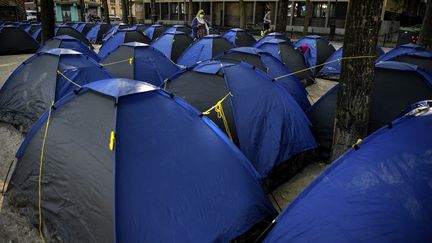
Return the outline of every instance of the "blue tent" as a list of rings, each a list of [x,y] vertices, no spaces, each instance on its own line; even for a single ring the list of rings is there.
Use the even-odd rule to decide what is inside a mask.
[[[408,63],[416,65],[422,68],[431,73],[432,73],[432,52],[414,44],[407,44],[398,47],[390,51],[381,57],[376,61],[380,62],[387,61],[395,61]]]
[[[431,155],[432,147],[432,112],[431,103],[423,102],[418,108],[395,120],[389,125],[379,130],[348,151],[340,157],[318,177],[276,218],[273,228],[263,242],[269,243],[280,242],[372,242],[429,242],[432,237],[432,159]]]
[[[184,51],[177,61],[178,64],[188,67],[194,66],[197,62],[205,61],[210,59],[221,53],[234,47],[233,45],[224,38],[218,35],[208,35],[195,42]]]
[[[0,120],[15,125],[25,132],[29,130],[33,124],[47,109],[53,101],[56,101],[75,88],[94,81],[111,77],[111,75],[96,62],[79,52],[72,50],[56,48],[40,52],[32,56],[17,68],[5,82],[3,86],[0,90]]]
[[[153,86],[137,81],[121,79],[112,79],[92,83],[70,94],[54,105],[49,116],[45,114],[27,137],[17,154],[18,163],[11,180],[7,196],[10,201],[32,216],[37,215],[38,197],[38,180],[40,149],[46,122],[50,119],[49,133],[45,141],[42,193],[42,217],[52,228],[47,228],[46,232],[55,232],[66,242],[201,242],[229,242],[242,235],[250,228],[265,219],[276,215],[272,205],[260,186],[257,173],[241,153],[214,124],[183,101]]]
[[[75,29],[74,29],[70,27],[59,27],[55,28],[55,36],[66,35],[68,35],[77,39],[78,39],[87,45],[92,49],[94,49],[94,48],[85,35],[84,35]]]
[[[343,53],[342,47],[335,52],[326,60],[327,64],[325,64],[319,72],[322,75],[338,78],[340,74],[341,68],[341,64],[342,60],[341,60]],[[378,58],[384,54],[385,53],[383,49],[381,47],[377,47],[376,55],[377,57]]]
[[[165,31],[165,27],[159,24],[155,24],[151,26],[144,30],[144,34],[149,38],[152,40],[154,40],[160,36]]]
[[[34,40],[31,35],[25,31],[17,27],[9,25],[5,25],[7,26],[0,27],[0,55],[8,55],[28,53],[34,53],[39,47],[38,41]]]
[[[102,65],[116,77],[134,79],[146,82],[156,86],[161,86],[167,78],[181,71],[181,68],[170,60],[162,53],[149,45],[135,42],[127,43],[120,46],[103,59]]]
[[[125,43],[132,42],[139,42],[147,44],[150,44],[150,39],[146,37],[143,33],[135,30],[123,29],[124,30],[119,30],[107,40],[104,42],[99,51],[99,56],[103,59],[118,47]]]
[[[43,44],[39,49],[38,51],[46,51],[54,48],[58,48],[69,49],[77,51],[93,59],[98,62],[100,59],[98,55],[86,45],[79,40],[72,37],[65,35],[61,35],[63,36],[56,36],[53,38],[43,43]]]
[[[252,34],[242,29],[238,28],[233,28],[223,34],[223,37],[226,39],[235,46],[238,47],[253,46],[256,42],[256,41]]]
[[[270,40],[277,39],[284,40],[291,44],[291,40],[286,35],[276,32],[272,32],[260,38],[254,45],[254,47],[258,47],[259,46],[265,42]]]
[[[96,23],[84,23],[80,25],[75,29],[84,35],[85,37],[91,29],[95,26],[99,24]]]
[[[306,63],[301,53],[293,47],[291,43],[287,41],[279,39],[271,39],[263,42],[256,47],[267,52],[268,52],[278,59],[290,69],[297,73],[293,75],[306,85],[312,85],[315,81],[313,74],[307,67]]]
[[[423,100],[432,99],[432,75],[423,69],[411,64],[399,62],[388,61],[379,63],[376,66],[374,78],[371,90],[369,108],[369,119],[368,130],[369,134],[390,122],[399,114],[402,109],[411,104]],[[312,130],[317,141],[320,146],[318,151],[325,160],[329,157],[333,139],[334,121],[338,96],[339,84],[330,90],[315,103],[307,113],[312,125]]]
[[[92,27],[88,33],[86,35],[87,39],[92,43],[97,44],[102,43],[103,36],[110,30],[112,29],[112,25],[103,23],[99,23]]]
[[[167,29],[166,29],[164,33],[174,33],[178,31],[182,32],[186,34],[191,37],[192,37],[192,29],[190,27],[182,25],[174,25],[172,26]]]
[[[126,29],[129,27],[127,24],[126,24],[120,23],[122,24],[118,24],[113,26],[103,35],[102,42],[105,42],[107,40],[119,30]]]
[[[216,57],[217,58],[229,62],[234,62],[238,63],[243,61],[252,65],[260,69],[268,74],[272,78],[276,78],[275,81],[280,85],[286,89],[295,99],[302,109],[305,111],[311,107],[310,103],[308,99],[308,93],[304,87],[297,78],[292,76],[281,77],[293,72],[280,61],[269,53],[259,49],[251,47],[239,47],[228,50]]]
[[[185,71],[169,79],[166,84],[166,90],[182,98],[199,110],[207,115],[223,130],[231,137],[232,141],[238,145],[241,150],[252,163],[260,174],[264,177],[268,176],[277,166],[285,164],[292,156],[317,147],[311,132],[308,119],[293,97],[283,88],[273,82],[271,78],[262,71],[246,63],[235,64],[217,61],[209,61],[198,64],[191,70]],[[215,110],[207,111],[216,104]]]
[[[148,27],[149,27],[149,25],[143,24],[136,24],[132,26],[128,29],[136,30],[142,32]]]
[[[295,43],[295,48],[300,49],[305,49],[303,54],[307,65],[310,67],[313,67],[317,65],[322,64],[336,51],[332,44],[331,44],[326,40],[319,36],[315,35],[311,35],[299,40]],[[321,67],[311,69],[315,74],[318,73]]]
[[[189,36],[183,32],[175,31],[177,32],[172,32],[166,33],[160,36],[155,40],[151,44],[152,46],[160,51],[173,61],[177,62],[178,57],[193,43],[193,39]]]

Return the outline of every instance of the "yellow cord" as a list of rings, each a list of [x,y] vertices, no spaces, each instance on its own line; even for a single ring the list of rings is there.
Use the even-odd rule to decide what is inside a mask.
[[[217,116],[218,118],[223,120],[223,123],[227,134],[230,140],[233,141],[232,135],[230,131],[226,117],[224,113],[223,107],[222,103],[230,96],[233,96],[231,92],[230,92],[227,94],[213,106],[209,109],[201,113],[208,116],[213,109],[217,114]]]
[[[114,62],[104,64],[102,63],[99,64],[103,67],[113,65],[125,62],[129,62],[130,66],[131,64],[132,66],[134,59],[133,57],[130,58]]]
[[[377,56],[356,56],[352,57],[342,57],[332,61],[327,62],[314,66],[300,70],[284,75],[274,78],[276,80],[294,75],[300,73],[313,69],[319,67],[329,64],[337,62],[339,62],[342,60],[359,59],[374,58]]]
[[[63,77],[69,82],[80,88],[81,88],[81,86],[73,81],[73,80],[70,79],[61,72],[62,71],[57,70],[57,74],[62,76]]]
[[[42,230],[42,174],[43,162],[45,146],[47,136],[50,123],[52,108],[50,108],[54,105],[54,101],[53,101],[50,107],[48,114],[48,118],[47,118],[45,130],[44,135],[42,142],[40,158],[39,174],[38,181],[38,203],[39,223],[39,231],[40,237],[43,243],[45,243],[45,239]]]

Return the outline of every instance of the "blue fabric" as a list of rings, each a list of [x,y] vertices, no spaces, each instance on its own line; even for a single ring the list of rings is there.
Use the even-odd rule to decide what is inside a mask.
[[[209,128],[208,124],[199,118],[199,113],[188,107],[183,107],[168,96],[152,92],[143,94],[120,97],[118,104],[116,141],[129,141],[126,143],[118,142],[116,147],[115,184],[115,212],[116,238],[117,242],[228,242],[243,233],[256,223],[273,214],[274,210],[268,199],[261,189],[253,169],[244,157],[235,151],[234,146],[220,138],[219,132]]]
[[[316,39],[318,39],[318,37],[316,36],[308,36],[304,38],[299,40],[295,43],[295,48],[299,49],[302,45],[306,45],[309,47],[307,52],[303,54],[307,65],[310,67],[316,66],[317,62],[317,50]],[[315,69],[312,69],[313,73]]]
[[[234,48],[226,52],[227,54],[236,52],[252,54],[253,55],[258,55],[260,59],[262,64],[267,68],[267,74],[272,78],[276,78],[293,72],[279,60],[271,55],[271,54],[259,49],[251,47],[240,47],[238,48]],[[297,102],[301,108],[305,111],[309,109],[311,105],[307,97],[308,93],[304,87],[298,79],[294,76],[286,76],[288,77],[281,78],[276,81],[279,84],[289,92]],[[224,55],[222,53],[219,57]]]
[[[151,46],[157,49],[163,53],[169,58],[171,59],[172,48],[173,46],[173,42],[175,39],[175,35],[180,35],[185,33],[181,32],[175,32],[173,33],[167,33],[163,34],[151,43]]]
[[[264,177],[268,175],[277,165],[281,164],[289,159],[294,155],[316,147],[316,144],[309,127],[309,121],[305,114],[291,95],[273,82],[262,70],[254,69],[250,64],[241,63],[241,64],[223,68],[225,80],[229,89],[233,95],[230,99],[232,103],[234,117],[241,150],[252,163],[260,174]]]
[[[169,59],[162,53],[156,49],[147,45],[145,46],[135,47],[134,56],[134,79],[144,81],[156,86],[160,86],[164,84],[164,80],[177,73],[181,71],[181,68]]]
[[[97,62],[82,55],[61,55],[58,65],[58,70],[64,74],[67,77],[72,80],[76,83],[82,86],[88,83],[99,80],[107,79],[112,77],[105,69],[101,68]],[[75,85],[68,81],[61,75],[57,75],[57,79],[55,96],[55,100],[58,100],[72,90],[77,88]]]
[[[429,242],[432,237],[432,189],[431,185],[432,165],[432,140],[430,135],[432,131],[432,110],[402,117],[393,122],[393,128],[385,127],[375,132],[359,144],[359,150],[351,149],[339,158],[305,189],[278,217],[275,225],[264,241],[268,243],[273,242],[368,242]]]
[[[256,39],[248,32],[242,29],[238,28],[233,28],[223,34],[223,37],[226,39],[235,46],[237,46],[237,36],[238,32],[243,32],[247,33],[247,35],[251,36],[254,41]]]
[[[98,54],[100,57],[100,59],[104,59],[106,56],[124,43],[124,39],[127,32],[125,31],[119,31],[114,34],[108,39],[104,42],[100,49]]]
[[[290,43],[286,41],[279,39],[272,39],[256,45],[255,44],[256,48],[257,48],[267,52],[271,54],[276,58],[281,61],[282,61],[282,57],[281,59],[279,44],[282,43]]]
[[[115,25],[111,27],[104,35],[102,41],[102,43],[104,43],[119,30],[120,26],[121,25]]]
[[[209,35],[202,38],[195,42],[184,51],[177,61],[178,64],[183,66],[190,67],[194,66],[195,64],[199,62],[208,60],[212,58],[213,44],[215,38],[222,38],[221,36],[215,35]]]
[[[32,36],[36,41],[38,37],[41,33],[41,27],[37,28],[33,33]]]
[[[56,40],[60,40],[60,45],[57,47],[60,48],[69,49],[77,51],[93,59],[98,62],[99,60],[100,62],[100,57],[92,50],[85,44],[79,40],[69,36],[64,35],[60,36],[57,36],[46,42],[44,44],[45,46],[48,42]]]
[[[398,47],[393,49],[377,59],[377,63],[378,62],[388,61],[399,56],[406,55],[411,55],[424,57],[428,58],[432,58],[432,52],[425,49],[417,45],[413,44],[405,44],[407,45],[402,45]]]
[[[254,47],[258,47],[257,48],[265,42],[275,39],[284,40],[291,44],[292,44],[290,40],[289,42],[289,38],[282,34],[277,32],[273,32],[273,33],[268,34],[260,38],[254,45]]]
[[[154,24],[156,25],[153,25],[144,30],[144,34],[152,40],[154,39],[153,35],[155,30],[155,28],[162,28],[163,26],[158,24]]]
[[[96,43],[97,42],[97,38],[101,25],[102,24],[98,24],[94,26],[93,26],[87,34],[86,36],[88,40],[92,43]]]
[[[181,32],[186,33],[181,30],[181,29],[188,28],[190,28],[183,25],[174,25],[172,26],[165,31],[164,34],[167,33],[172,33]],[[193,29],[193,28],[190,30],[191,32],[189,36],[192,38],[194,38]]]

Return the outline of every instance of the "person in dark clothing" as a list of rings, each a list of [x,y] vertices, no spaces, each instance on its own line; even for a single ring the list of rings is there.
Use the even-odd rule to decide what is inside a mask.
[[[194,39],[199,39],[209,34],[209,29],[207,21],[204,18],[205,14],[203,10],[201,9],[200,9],[197,14],[195,18],[193,20],[191,25],[192,27],[192,34]]]

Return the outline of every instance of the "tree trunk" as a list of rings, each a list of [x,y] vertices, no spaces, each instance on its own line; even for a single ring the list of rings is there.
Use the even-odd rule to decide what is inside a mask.
[[[310,24],[310,20],[312,15],[312,5],[311,0],[306,0],[306,11],[304,19],[304,23],[303,34],[304,36],[308,35],[308,28]]]
[[[288,23],[288,12],[289,0],[279,0],[279,4],[278,13],[276,13],[278,17],[278,20],[276,24],[276,31],[281,33],[285,33],[286,31],[286,27]]]
[[[428,0],[424,17],[422,27],[419,38],[419,44],[423,47],[427,49],[432,51],[432,0]]]
[[[194,17],[193,12],[193,4],[192,0],[189,0],[188,11],[188,17],[189,23],[191,23]]]
[[[128,23],[128,0],[121,0],[122,6],[122,22],[126,24]]]
[[[42,0],[41,3],[41,25],[42,31],[41,35],[42,41],[45,41],[54,37],[55,20],[54,17],[54,1],[52,0]]]
[[[39,5],[39,3],[38,1],[40,0],[34,0],[34,2],[36,10],[36,18],[39,23],[40,20]]]
[[[348,147],[352,145],[359,139],[367,136],[367,129],[369,117],[369,108],[370,94],[375,71],[375,58],[362,58],[360,59],[346,59],[342,60],[342,67],[335,120],[332,155],[331,158],[333,160],[340,156]],[[348,13],[346,22],[345,35],[343,49],[343,57],[368,56],[375,56],[379,30],[380,29],[383,4],[383,0],[352,0],[349,2]]]
[[[104,14],[105,22],[108,24],[110,24],[109,11],[108,3],[107,1],[109,0],[102,0],[102,2],[104,10]]]
[[[129,0],[128,5],[129,3],[128,8],[129,6],[130,19],[129,24],[132,26],[134,23],[133,17],[132,6],[132,0]]]
[[[85,22],[85,2],[84,0],[80,0],[79,2],[80,6],[80,14],[81,22]],[[41,0],[43,1],[45,0]]]
[[[155,0],[151,0],[150,2],[151,14],[152,24],[155,24],[157,20],[156,9],[156,5]]]
[[[243,29],[247,28],[246,27],[246,22],[245,9],[244,0],[239,0],[239,10],[240,24],[239,22],[240,26],[239,27]]]

